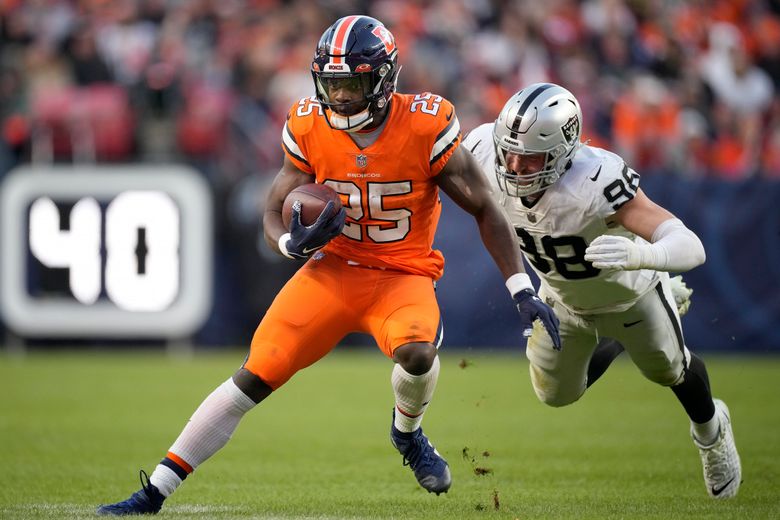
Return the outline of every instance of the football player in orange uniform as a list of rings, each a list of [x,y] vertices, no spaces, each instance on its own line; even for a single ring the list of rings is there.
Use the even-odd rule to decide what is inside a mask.
[[[443,333],[439,310],[434,293],[434,283],[442,275],[444,258],[432,245],[441,209],[439,188],[475,218],[484,243],[504,277],[520,313],[523,333],[530,336],[533,322],[539,318],[557,348],[559,342],[557,317],[536,295],[522,265],[514,232],[490,193],[489,186],[473,157],[461,146],[460,125],[450,102],[434,94],[407,95],[395,93],[399,68],[394,37],[379,21],[366,16],[348,16],[337,21],[323,33],[311,68],[317,96],[301,100],[292,107],[282,133],[285,161],[271,188],[264,217],[264,237],[281,255],[309,260],[282,289],[256,330],[246,362],[236,373],[205,399],[149,479],[142,471],[142,489],[123,502],[101,507],[97,512],[107,514],[153,513],[195,468],[228,442],[242,416],[298,371],[322,358],[350,331],[371,333],[381,350],[395,362],[390,381],[395,395],[391,440],[423,488],[439,495],[451,486],[450,469],[419,427],[435,388],[440,367],[437,352]],[[293,205],[291,229],[284,228],[281,211],[286,195],[298,186],[314,182],[328,185],[343,197],[343,209],[335,213],[330,202],[313,225],[300,224],[300,204]]]

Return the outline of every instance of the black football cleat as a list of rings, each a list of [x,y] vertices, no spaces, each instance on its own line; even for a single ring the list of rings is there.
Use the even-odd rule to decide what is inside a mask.
[[[96,510],[97,515],[112,516],[123,516],[147,514],[155,514],[160,511],[165,498],[154,485],[150,483],[149,478],[145,471],[141,470],[139,476],[141,480],[142,488],[129,497],[127,500],[113,504],[106,505],[102,505]]]

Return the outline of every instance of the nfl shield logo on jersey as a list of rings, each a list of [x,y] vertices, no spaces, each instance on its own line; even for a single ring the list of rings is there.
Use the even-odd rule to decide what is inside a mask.
[[[365,168],[367,164],[367,156],[363,154],[360,154],[356,156],[356,165],[360,168]]]

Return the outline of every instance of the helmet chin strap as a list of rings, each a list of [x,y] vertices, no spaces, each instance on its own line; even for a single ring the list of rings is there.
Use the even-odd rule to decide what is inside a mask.
[[[329,118],[330,125],[335,129],[342,130],[348,132],[356,132],[362,129],[373,121],[373,119],[367,107],[366,109],[352,116],[343,116],[336,113],[332,110],[329,110],[330,113]],[[357,124],[353,123],[357,120]]]

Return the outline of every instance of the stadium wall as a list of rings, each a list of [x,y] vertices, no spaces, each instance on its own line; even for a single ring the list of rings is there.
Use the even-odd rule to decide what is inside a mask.
[[[739,182],[703,178],[689,179],[668,175],[649,175],[642,178],[642,186],[651,198],[680,217],[701,237],[707,251],[707,263],[683,276],[694,292],[691,310],[682,320],[687,344],[694,350],[745,353],[780,352],[780,183],[756,178]],[[212,235],[202,223],[194,226],[192,219],[183,214],[188,229],[198,228],[213,255],[213,277],[203,276],[203,293],[209,295],[209,302],[204,304],[204,321],[190,337],[196,345],[219,347],[247,345],[260,318],[284,282],[295,271],[296,265],[263,248],[256,217],[249,218],[245,229],[224,216],[225,208],[217,204],[213,217],[214,240],[205,240]],[[474,220],[444,196],[444,208],[435,246],[443,251],[447,260],[445,272],[437,287],[445,328],[445,344],[451,348],[515,348],[522,343],[517,316],[499,273],[482,246]],[[101,337],[84,335],[90,344],[128,343],[134,336],[120,326],[128,320],[116,320],[115,334],[103,332]],[[6,218],[3,229],[19,227],[18,242],[26,232],[26,217]],[[45,338],[48,345],[68,338],[70,344],[80,335],[71,330]],[[0,267],[8,268],[10,252],[27,246],[0,249]],[[200,283],[191,279],[182,285],[182,294],[195,288]],[[58,298],[68,291],[67,277],[57,276],[62,285]],[[371,341],[364,337],[350,337],[346,343],[363,344]],[[187,266],[194,260],[190,254],[183,262],[183,272],[192,272]],[[0,330],[25,335],[10,329],[9,324],[0,322]],[[94,320],[94,310],[86,307],[86,318]],[[101,330],[111,326],[111,320],[101,323]],[[98,303],[105,306],[105,293]],[[7,294],[10,282],[2,290]],[[139,327],[147,332],[154,329]]]
[[[641,186],[650,198],[671,211],[699,235],[706,249],[707,260],[704,265],[684,274],[685,283],[694,290],[691,309],[682,321],[687,345],[696,351],[751,352],[780,352],[780,183],[758,179],[736,182],[711,179],[686,179],[669,175],[643,176]],[[471,218],[446,200],[437,243],[447,259],[445,274],[437,289],[445,319],[445,341],[448,346],[469,347],[512,347],[521,341],[515,313],[499,275],[480,243],[478,234]]]

